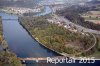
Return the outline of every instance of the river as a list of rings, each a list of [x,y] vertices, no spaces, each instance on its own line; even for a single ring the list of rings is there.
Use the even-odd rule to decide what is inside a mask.
[[[0,11],[0,16],[2,16],[3,26],[3,33],[6,40],[8,44],[9,49],[14,52],[17,56],[22,58],[35,57],[49,57],[58,56],[60,55],[40,45],[36,40],[32,39],[32,38],[24,28],[19,24],[18,20],[18,16],[16,15],[8,14],[1,12]],[[35,63],[33,64],[32,65],[33,61],[26,61],[30,63],[32,63],[30,64],[26,64],[26,66],[78,66],[76,65],[81,66],[79,65],[83,66],[85,64],[81,65],[83,64],[74,63],[76,64],[55,64],[41,63]],[[39,16],[48,14],[52,12],[52,8],[51,10],[48,6],[46,8],[45,6],[45,11],[42,13],[38,14]]]
[[[59,55],[41,46],[38,42],[33,39],[32,38],[24,28],[20,25],[18,21],[18,17],[16,15],[12,15],[4,13],[0,13],[0,16],[2,16],[3,26],[3,33],[5,37],[6,41],[7,39],[8,45],[8,46],[11,50],[12,51],[15,53],[16,53],[17,56],[20,57],[24,58],[29,57],[46,57],[51,56],[49,57],[54,56],[55,56]]]
[[[24,28],[19,24],[18,20],[18,16],[17,15],[7,14],[3,12],[0,12],[0,16],[2,17],[3,27],[3,33],[6,40],[8,44],[9,49],[17,55],[17,57],[25,58],[34,57],[49,57],[58,56],[60,55],[56,53],[40,45],[36,40],[32,39],[32,38]],[[47,14],[47,12],[46,10],[45,14]],[[48,12],[49,14],[50,12],[51,11]],[[48,8],[47,6],[46,8]],[[44,15],[44,13],[42,14]],[[27,66],[29,66],[28,64]],[[33,66],[32,64],[31,66]]]
[[[17,56],[22,58],[31,57],[48,57],[57,56],[60,55],[52,51],[47,49],[42,46],[36,41],[33,39],[32,38],[24,28],[20,25],[18,21],[18,17],[15,15],[8,14],[4,13],[0,13],[0,16],[2,16],[3,26],[3,33],[6,40],[8,44],[9,49],[14,52]],[[26,61],[30,63],[31,64],[26,64],[26,66],[85,66],[86,64],[73,63],[73,64],[68,63],[66,64],[67,63],[61,64],[63,63],[59,64],[54,64],[46,63],[46,61],[42,63],[38,63],[31,61]],[[88,63],[87,66],[89,65],[90,66]]]
[[[47,6],[45,6],[44,9],[44,11],[40,13],[35,15],[36,16],[40,16],[49,14],[53,11],[51,7]]]

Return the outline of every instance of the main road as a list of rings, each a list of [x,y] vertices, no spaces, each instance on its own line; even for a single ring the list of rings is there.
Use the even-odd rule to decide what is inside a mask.
[[[88,32],[91,33],[96,34],[100,34],[100,31],[96,30],[94,30],[87,28],[84,27],[71,22],[72,21],[70,21],[66,18],[63,17],[65,16],[61,16],[55,15],[55,18],[61,22],[62,22],[62,21],[66,23],[66,25],[69,25],[70,24],[76,27],[78,31]]]

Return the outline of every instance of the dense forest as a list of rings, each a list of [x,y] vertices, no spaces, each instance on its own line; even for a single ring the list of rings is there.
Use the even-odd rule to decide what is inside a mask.
[[[73,54],[73,55],[83,51],[88,48],[94,43],[94,39],[93,36],[89,35],[81,35],[83,34],[76,32],[78,33],[73,33],[66,29],[62,26],[58,26],[57,24],[50,23],[43,17],[31,18],[25,17],[23,17],[19,19],[20,22],[23,27],[27,29],[33,36],[35,38],[44,45],[49,48],[61,53],[64,53]]]
[[[100,25],[98,24],[92,23],[94,22],[84,21],[86,20],[79,15],[80,14],[85,13],[85,12],[93,10],[96,11],[94,10],[99,11],[100,11],[100,9],[96,8],[96,6],[87,7],[83,6],[85,7],[81,6],[77,6],[79,5],[75,6],[72,6],[60,11],[57,11],[56,13],[63,16],[68,19],[72,22],[78,24],[87,28],[93,29],[96,30],[100,30]]]
[[[2,50],[0,50],[0,66],[22,66],[21,63],[17,58],[17,57],[13,52],[9,51],[7,43],[4,38],[3,36],[2,27],[2,20],[0,16],[0,45],[2,48]]]

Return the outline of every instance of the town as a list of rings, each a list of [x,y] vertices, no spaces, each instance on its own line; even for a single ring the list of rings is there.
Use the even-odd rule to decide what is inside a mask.
[[[42,11],[44,8],[45,7],[37,7],[33,9],[29,8],[17,7],[6,7],[0,11],[3,11],[9,13],[21,15],[25,13],[37,13],[38,11],[38,13]]]

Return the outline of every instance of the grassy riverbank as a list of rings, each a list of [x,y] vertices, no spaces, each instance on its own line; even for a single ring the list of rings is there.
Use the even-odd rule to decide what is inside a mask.
[[[28,30],[30,31],[33,36],[34,37],[41,43],[47,47],[61,53],[67,54],[65,53],[70,54],[72,54],[73,55],[83,51],[89,48],[94,42],[94,40],[92,36],[88,34],[89,35],[85,35],[84,33],[84,35],[78,32],[77,33],[73,33],[68,30],[67,30],[62,26],[58,26],[60,25],[50,23],[43,17],[32,18],[30,17],[31,18],[25,17],[19,19],[21,24]]]
[[[0,45],[1,45],[3,50],[0,51],[0,66],[22,66],[20,61],[18,60],[16,55],[10,51],[9,51],[7,43],[4,38],[3,35],[3,34],[2,30],[3,32],[2,27],[2,20],[0,16]]]

